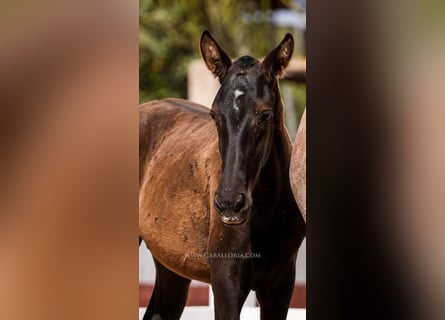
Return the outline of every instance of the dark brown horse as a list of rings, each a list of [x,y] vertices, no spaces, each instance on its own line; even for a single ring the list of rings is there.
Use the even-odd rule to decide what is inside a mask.
[[[295,276],[295,263],[298,249],[305,234],[305,223],[292,194],[289,179],[291,143],[283,121],[283,106],[278,85],[278,78],[291,59],[294,43],[290,34],[261,62],[251,56],[244,56],[233,62],[208,33],[204,31],[200,43],[201,53],[208,68],[222,82],[211,110],[191,102],[177,99],[167,99],[143,104],[140,109],[140,187],[139,232],[154,257],[156,268],[156,280],[153,294],[143,319],[179,319],[186,301],[190,279],[197,279],[211,284],[214,294],[215,316],[217,320],[238,319],[243,304],[249,292],[255,290],[261,310],[261,319],[285,319],[293,291]]]

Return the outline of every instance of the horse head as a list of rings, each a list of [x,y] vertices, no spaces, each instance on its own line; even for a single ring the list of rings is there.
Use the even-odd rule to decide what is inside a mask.
[[[252,207],[252,194],[261,171],[267,162],[274,140],[275,129],[283,126],[283,107],[278,85],[278,77],[289,63],[293,51],[294,43],[292,36],[288,33],[279,45],[267,55],[262,62],[250,56],[244,56],[234,61],[223,51],[209,33],[205,31],[201,36],[200,47],[202,56],[209,70],[219,79],[221,86],[212,104],[211,113],[217,128],[219,144],[219,150],[222,162],[221,179],[214,196],[214,207],[219,214],[223,223],[227,225],[242,225],[247,219]]]

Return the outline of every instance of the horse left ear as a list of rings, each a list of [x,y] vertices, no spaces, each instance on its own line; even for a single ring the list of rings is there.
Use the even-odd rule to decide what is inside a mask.
[[[294,46],[294,41],[292,35],[287,33],[281,43],[264,58],[262,65],[262,71],[271,79],[282,74],[284,70],[288,65],[292,55]]]

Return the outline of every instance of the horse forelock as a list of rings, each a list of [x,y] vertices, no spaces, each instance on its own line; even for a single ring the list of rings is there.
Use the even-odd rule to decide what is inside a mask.
[[[239,58],[234,62],[234,66],[240,71],[243,70],[247,70],[259,63],[259,62],[256,58],[249,56],[243,56]]]

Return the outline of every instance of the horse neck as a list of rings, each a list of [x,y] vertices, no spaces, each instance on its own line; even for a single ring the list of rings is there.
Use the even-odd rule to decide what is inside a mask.
[[[279,87],[278,82],[275,82],[275,88],[276,102],[275,109],[277,110],[276,114],[276,118],[274,138],[274,145],[280,149],[278,151],[282,153],[280,159],[282,159],[286,162],[287,166],[289,165],[290,157],[291,150],[292,146],[291,140],[286,125],[285,127],[284,106]]]
[[[271,155],[269,157],[273,156],[272,152],[275,151],[276,154],[280,163],[279,165],[281,169],[286,171],[287,174],[289,170],[291,152],[292,148],[291,140],[286,125],[285,127],[284,111],[284,107],[279,88],[277,83],[276,92],[277,98],[275,107],[277,111],[276,116],[275,128],[273,140],[273,147],[271,151]]]

